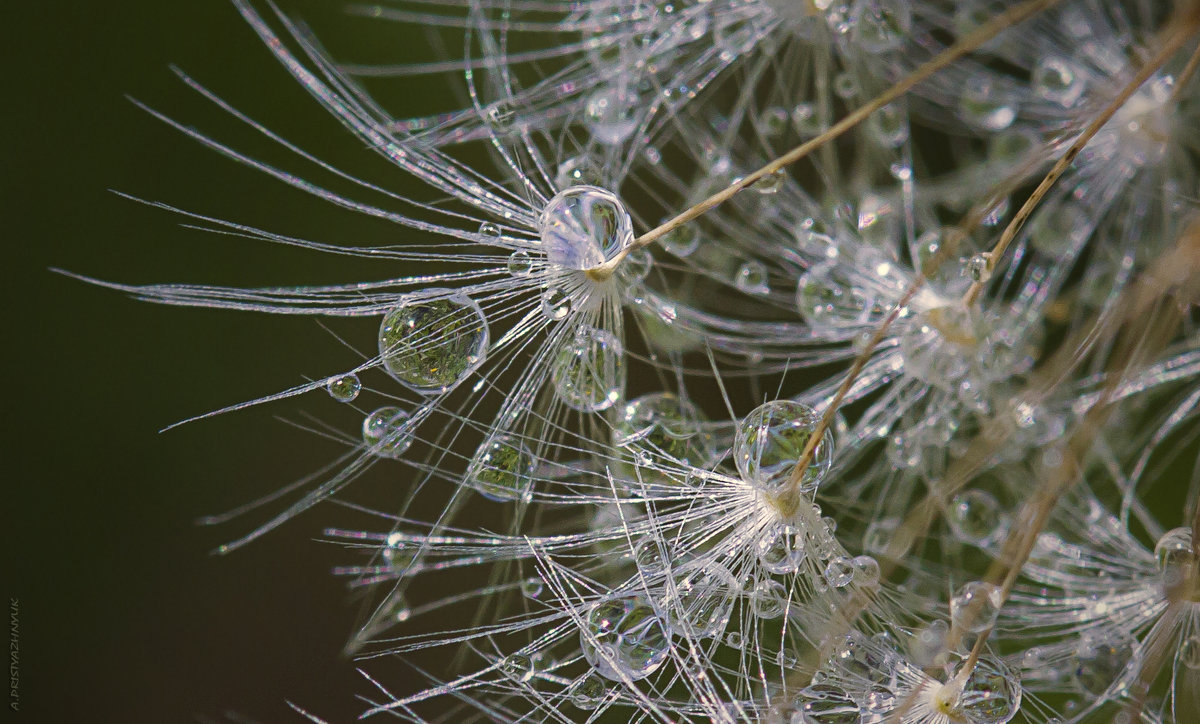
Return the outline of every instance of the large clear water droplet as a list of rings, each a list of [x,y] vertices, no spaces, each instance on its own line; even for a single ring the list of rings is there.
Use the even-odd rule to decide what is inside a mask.
[[[1095,696],[1103,695],[1116,680],[1125,674],[1127,667],[1138,653],[1138,642],[1131,637],[1119,631],[1106,635],[1102,634],[1086,635],[1080,640],[1075,653],[1075,678],[1084,691]]]
[[[735,275],[735,286],[744,293],[756,296],[766,295],[770,292],[767,269],[763,263],[756,260],[751,260],[742,264]]]
[[[653,454],[663,454],[674,460],[693,465],[703,465],[712,454],[710,436],[702,432],[701,423],[704,418],[695,406],[671,393],[664,392],[645,395],[625,405],[614,432],[613,443],[619,447],[630,449],[643,449]]]
[[[571,270],[585,270],[598,266],[614,256],[633,241],[632,222],[628,213],[616,195],[598,187],[582,185],[569,188],[553,197],[542,212],[539,221],[541,241],[549,263]]]
[[[767,493],[779,493],[786,487],[792,471],[817,427],[820,416],[813,408],[796,401],[779,400],[764,404],[750,413],[739,425],[736,432],[733,450],[734,460],[742,479]],[[833,436],[827,429],[815,449],[813,458],[802,476],[799,489],[803,492],[814,491],[832,464],[833,456]]]
[[[778,524],[769,527],[761,534],[756,549],[758,560],[765,570],[774,574],[786,574],[795,573],[799,568],[805,556],[804,536],[802,531],[790,525]]]
[[[1019,677],[1013,670],[998,660],[988,656],[981,656],[965,683],[959,699],[959,708],[971,724],[1004,724],[1015,717],[1020,708],[1022,693]]]
[[[609,331],[590,327],[583,327],[555,356],[551,374],[553,383],[560,399],[571,408],[583,412],[597,412],[607,409],[616,403],[623,395],[625,386],[625,375],[623,355],[623,346],[618,338]]]
[[[379,348],[384,367],[397,380],[418,391],[442,392],[461,381],[481,364],[487,354],[489,343],[489,330],[484,314],[477,303],[465,295],[447,291],[447,297],[404,300],[384,317],[378,336]]]
[[[722,633],[729,620],[735,599],[740,590],[739,584],[727,568],[717,562],[687,564],[671,571],[670,576],[674,590],[668,588],[660,605],[663,618],[672,632],[678,636],[698,639],[715,637]]]
[[[1032,83],[1035,94],[1044,99],[1065,107],[1073,106],[1082,98],[1086,85],[1085,80],[1078,70],[1067,59],[1057,56],[1049,56],[1040,59],[1032,72]]]
[[[645,678],[659,669],[668,656],[669,640],[662,623],[649,603],[641,596],[618,596],[598,603],[588,612],[580,638],[583,655],[599,674],[611,680],[620,681],[626,678],[634,680]]]
[[[980,490],[968,490],[954,497],[948,512],[947,520],[956,537],[963,542],[982,545],[991,541],[999,534],[1002,520],[999,501],[988,492]]]
[[[523,442],[511,435],[498,435],[485,442],[476,452],[468,468],[466,479],[468,484],[489,499],[499,501],[525,500],[529,496],[535,462],[534,456]]]

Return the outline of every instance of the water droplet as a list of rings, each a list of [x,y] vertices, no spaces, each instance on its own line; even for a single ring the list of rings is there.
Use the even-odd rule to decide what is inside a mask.
[[[535,461],[527,446],[517,438],[509,435],[497,435],[480,446],[473,457],[466,475],[467,484],[477,490],[486,498],[497,501],[525,500],[529,496]]]
[[[730,572],[721,563],[713,562],[688,564],[673,570],[670,575],[674,590],[669,589],[659,605],[663,619],[674,634],[695,639],[712,638],[723,632],[730,617],[734,601],[740,587]]]
[[[502,235],[501,229],[497,224],[490,222],[483,222],[480,226],[479,231],[480,235],[492,239],[499,239]]]
[[[540,302],[542,313],[549,319],[556,321],[561,321],[569,315],[573,306],[571,297],[558,287],[552,286],[543,291]]]
[[[960,709],[971,724],[1004,724],[1014,718],[1020,708],[1022,693],[1019,677],[1013,670],[998,660],[988,656],[981,656],[966,681],[958,700]]]
[[[1168,531],[1157,541],[1154,552],[1159,570],[1164,578],[1164,584],[1169,588],[1174,588],[1196,573],[1198,561],[1194,553],[1192,531],[1190,527],[1180,527]]]
[[[854,570],[853,578],[859,585],[866,586],[874,586],[879,583],[881,575],[881,569],[877,560],[871,556],[863,555],[859,555],[850,560]]]
[[[447,297],[432,299],[407,299],[385,316],[378,335],[379,349],[384,367],[397,380],[419,391],[442,392],[461,381],[481,364],[488,352],[489,334],[487,322],[478,304],[465,295],[452,293],[447,290],[429,290],[435,292],[446,291]]]
[[[494,103],[487,107],[484,114],[489,126],[496,135],[507,135],[513,131],[517,123],[517,118],[512,101],[502,100]]]
[[[362,386],[358,377],[354,373],[329,378],[326,383],[326,389],[331,398],[339,402],[347,403],[353,401],[360,393]]]
[[[989,492],[978,490],[968,490],[954,497],[948,512],[948,522],[956,537],[961,541],[978,545],[982,545],[993,540],[1000,533],[1001,515],[999,502]]]
[[[582,652],[587,660],[601,676],[616,681],[627,679],[637,680],[649,676],[663,664],[668,655],[669,641],[663,625],[648,602],[639,596],[621,596],[608,599],[597,604],[588,612],[580,638]]]
[[[859,92],[859,86],[857,80],[848,72],[840,72],[834,78],[833,85],[834,93],[839,97],[845,100],[850,100],[856,97]]]
[[[909,125],[906,111],[902,104],[892,103],[881,108],[869,117],[868,127],[876,142],[884,148],[898,148],[909,139]]]
[[[531,577],[524,580],[520,583],[520,589],[522,594],[526,597],[532,599],[537,599],[542,593],[544,589],[544,583],[542,579],[537,577]]]
[[[606,145],[618,144],[629,138],[637,128],[638,122],[636,113],[639,103],[637,94],[623,88],[602,88],[591,95],[587,100],[584,111],[585,122],[597,142]]]
[[[549,263],[571,270],[586,270],[597,266],[612,258],[633,241],[632,222],[620,200],[613,194],[600,188],[591,186],[575,186],[562,191],[550,200],[539,218],[540,237]]]
[[[872,686],[863,701],[864,724],[883,724],[887,714],[894,710],[897,704],[897,696],[892,690],[884,686],[876,684]]]
[[[1085,90],[1085,80],[1068,60],[1057,56],[1049,56],[1039,60],[1032,72],[1032,83],[1035,94],[1044,99],[1065,107],[1072,106],[1080,100]]]
[[[1090,218],[1088,213],[1077,203],[1067,200],[1052,206],[1045,206],[1030,222],[1030,242],[1037,250],[1054,258],[1074,257],[1095,226],[1095,222]]]
[[[789,117],[786,109],[778,106],[773,106],[764,109],[759,119],[759,127],[764,136],[775,137],[784,135],[788,128]]]
[[[779,400],[764,404],[750,413],[739,425],[736,432],[733,451],[736,466],[743,480],[768,493],[778,493],[785,489],[794,468],[817,425],[820,417],[814,409],[796,401]],[[817,446],[813,458],[801,478],[799,489],[804,493],[814,490],[832,465],[833,451],[833,437],[827,429]]]
[[[735,277],[735,286],[741,291],[748,294],[758,296],[765,295],[770,292],[766,267],[760,261],[752,260],[741,265]]]
[[[811,103],[800,103],[795,106],[791,114],[792,125],[800,136],[806,138],[815,137],[823,133],[826,129],[816,106]]]
[[[806,724],[859,724],[861,711],[860,707],[842,687],[827,684],[815,684],[800,691],[797,701],[801,706],[801,723]]]
[[[823,572],[824,577],[829,586],[836,588],[841,588],[847,586],[853,581],[855,572],[854,566],[849,558],[838,556],[830,560],[827,564]]]
[[[669,253],[684,259],[694,252],[699,245],[700,239],[695,227],[687,224],[674,229],[661,237],[658,243]],[[664,223],[669,220],[663,219]]]
[[[695,406],[671,393],[664,392],[642,396],[626,405],[614,430],[613,443],[619,447],[628,448],[642,448],[665,455],[675,460],[693,465],[703,465],[712,454],[710,437],[701,431],[701,422],[704,418]]]
[[[558,166],[556,177],[556,184],[558,189],[565,189],[572,186],[601,186],[605,181],[603,172],[589,156],[578,156],[564,161]]]
[[[364,442],[374,454],[386,457],[398,457],[406,451],[412,442],[413,432],[407,424],[410,415],[397,407],[387,406],[375,410],[366,417],[363,422],[362,434]]]
[[[753,190],[762,195],[774,195],[781,189],[787,177],[786,170],[779,169],[766,175],[754,182],[751,186]]]
[[[992,273],[990,267],[990,254],[986,253],[980,253],[973,255],[968,261],[964,273],[974,282],[983,283],[989,281]]]
[[[512,253],[509,258],[507,264],[508,273],[515,277],[522,278],[530,276],[534,265],[533,256],[527,250],[517,250]]]
[[[583,412],[598,412],[609,408],[622,397],[625,387],[625,375],[622,344],[611,332],[591,327],[582,327],[572,341],[561,349],[554,360],[551,374],[554,385],[560,399],[571,408]]]
[[[990,131],[1000,131],[1010,127],[1016,118],[1016,103],[984,76],[971,76],[966,79],[959,105],[959,112],[967,122],[979,128]]]
[[[608,691],[607,685],[603,678],[591,671],[571,687],[569,694],[572,703],[580,709],[593,710],[599,707]]]
[[[951,619],[957,627],[964,631],[972,633],[981,633],[989,629],[995,624],[1002,604],[1001,591],[995,586],[987,582],[973,581],[962,585],[951,598],[950,603]]]
[[[773,574],[789,574],[797,571],[805,556],[804,537],[801,531],[787,524],[779,524],[768,527],[761,535],[757,544],[757,557],[764,569]]]
[[[912,13],[910,4],[905,0],[855,0],[845,20],[851,42],[868,53],[879,53],[899,48],[907,41],[912,23]]]
[[[755,616],[762,619],[772,619],[777,618],[783,614],[788,604],[788,593],[784,586],[777,581],[767,578],[758,580],[747,596],[751,599],[751,606]]]
[[[522,683],[530,681],[533,677],[536,671],[533,661],[528,655],[517,653],[505,657],[501,662],[501,669],[506,675],[515,680]]]
[[[1095,696],[1099,696],[1105,693],[1115,681],[1125,673],[1126,669],[1137,653],[1138,644],[1133,638],[1121,632],[1116,632],[1110,635],[1087,635],[1081,639],[1075,653],[1075,678],[1084,691]]]
[[[1185,639],[1181,644],[1176,656],[1177,661],[1186,668],[1193,670],[1200,670],[1200,636],[1192,635]]]

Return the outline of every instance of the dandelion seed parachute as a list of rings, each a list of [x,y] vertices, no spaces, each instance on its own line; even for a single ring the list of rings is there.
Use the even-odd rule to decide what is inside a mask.
[[[417,721],[460,713],[484,720],[781,721],[809,724],[1084,722],[1106,716],[1176,724],[1195,718],[1199,660],[1195,470],[1185,486],[1161,480],[1196,440],[1198,344],[1186,306],[1196,301],[1196,137],[1195,8],[1172,15],[1154,3],[1064,0],[998,35],[806,157],[645,246],[640,235],[817,136],[1004,10],[996,2],[705,0],[701,1],[397,0],[353,9],[382,21],[431,26],[460,45],[462,58],[395,67],[336,62],[298,21],[234,2],[286,71],[370,151],[441,199],[422,202],[325,163],[181,74],[186,84],[288,153],[305,175],[257,159],[151,109],[151,114],[219,153],[337,208],[391,222],[407,236],[390,247],[357,247],[300,239],[155,203],[217,232],[393,264],[403,275],[355,285],[258,289],[173,285],[109,286],[150,302],[264,312],[379,319],[366,359],[307,384],[228,409],[319,391],[370,410],[342,441],[348,451],[271,520],[226,548],[242,545],[318,502],[336,497],[368,521],[325,533],[348,557],[337,572],[370,601],[349,649],[366,660],[394,656],[413,663],[429,685],[377,680],[365,713]],[[460,110],[420,118],[375,98],[364,79],[401,84],[418,75],[445,77],[464,92]],[[342,490],[378,464],[402,468],[412,485],[387,509],[355,504]],[[1075,143],[1080,151],[1044,197],[1032,188]],[[418,661],[435,649],[457,654],[451,671],[425,672]],[[1167,522],[1150,498],[1168,490],[1186,516]],[[1173,48],[1136,88],[1127,85],[1164,46]],[[308,177],[337,178],[339,192]]]

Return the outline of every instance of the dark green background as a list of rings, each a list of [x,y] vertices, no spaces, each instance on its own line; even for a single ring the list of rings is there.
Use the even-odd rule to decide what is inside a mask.
[[[109,188],[260,227],[333,243],[381,243],[400,231],[331,208],[211,152],[143,113],[123,97],[127,94],[250,152],[286,159],[188,90],[168,69],[175,62],[228,100],[288,137],[338,164],[367,161],[376,181],[402,192],[407,181],[379,166],[290,79],[228,3],[221,0],[122,0],[118,2],[4,2],[5,99],[3,172],[7,395],[3,515],[6,544],[0,593],[20,599],[21,713],[0,718],[33,722],[136,722],[233,721],[228,712],[265,722],[298,720],[284,702],[290,699],[335,722],[350,721],[363,707],[353,696],[370,690],[340,653],[358,610],[344,587],[327,572],[347,559],[338,549],[312,541],[337,515],[321,508],[231,557],[210,556],[212,548],[247,531],[261,516],[216,529],[197,527],[193,520],[263,496],[326,462],[340,450],[275,420],[308,411],[323,419],[327,401],[300,401],[234,414],[159,435],[156,430],[182,418],[336,372],[354,358],[312,320],[154,306],[50,273],[51,265],[123,283],[174,281],[261,285],[368,280],[401,275],[403,271],[182,229],[179,217],[118,198]],[[422,49],[394,26],[357,44],[363,21],[345,17],[339,2],[284,2],[350,61],[373,57],[400,60]]]

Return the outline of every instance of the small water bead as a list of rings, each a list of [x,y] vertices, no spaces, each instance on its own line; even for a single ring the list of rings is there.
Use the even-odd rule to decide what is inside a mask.
[[[603,171],[591,157],[584,155],[565,160],[558,166],[555,179],[558,188],[563,189],[573,186],[590,186],[597,187],[604,183],[605,179]]]
[[[1200,636],[1193,634],[1187,638],[1181,643],[1176,655],[1176,661],[1181,665],[1193,671],[1200,670]]]
[[[1055,55],[1041,58],[1032,72],[1032,83],[1035,94],[1044,99],[1066,107],[1076,104],[1082,98],[1085,88],[1085,81],[1078,71],[1067,59]]]
[[[743,648],[745,641],[743,634],[740,632],[735,630],[728,633],[725,638],[725,643],[731,647],[739,650]]]
[[[591,327],[583,327],[576,334],[573,340],[559,351],[553,362],[551,377],[558,396],[568,407],[583,412],[598,412],[612,407],[623,395],[625,387],[624,350],[620,340],[609,331]]]
[[[545,317],[554,321],[561,321],[569,315],[573,306],[571,297],[559,287],[551,286],[543,291],[540,300],[540,308]]]
[[[892,690],[884,686],[876,684],[868,692],[862,703],[863,724],[883,724],[888,716],[897,706],[897,696]]]
[[[1113,683],[1125,674],[1130,663],[1138,653],[1139,646],[1136,640],[1122,632],[1108,634],[1085,635],[1080,641],[1076,649],[1074,658],[1075,668],[1075,679],[1083,691],[1094,696],[1099,696],[1105,693]]]
[[[1039,139],[1036,133],[1030,129],[1024,128],[1015,128],[992,137],[989,144],[988,155],[990,160],[997,163],[1008,165],[1017,163],[1027,158],[1039,145]]]
[[[398,457],[404,453],[412,443],[413,432],[408,425],[409,415],[404,411],[394,406],[384,406],[370,413],[363,421],[362,434],[363,440],[373,453],[385,457]]]
[[[1011,126],[1016,118],[1017,104],[1003,91],[997,88],[987,77],[968,77],[959,102],[959,112],[968,123],[987,131],[1001,131]]]
[[[820,115],[816,105],[807,102],[795,105],[791,115],[792,126],[800,136],[806,138],[815,137],[826,131],[826,126]]]
[[[529,682],[535,675],[536,669],[531,658],[524,654],[517,653],[505,657],[501,662],[501,669],[506,675],[515,680],[522,683]]]
[[[959,708],[971,724],[1005,724],[1014,718],[1020,709],[1022,694],[1020,680],[1016,672],[997,659],[987,656],[981,656],[964,684],[959,699]]]
[[[536,599],[540,596],[544,589],[544,583],[542,579],[537,577],[531,577],[524,580],[520,583],[521,594],[530,599]]]
[[[824,578],[828,585],[834,588],[841,588],[847,586],[854,580],[855,574],[855,567],[849,558],[838,556],[830,560],[827,564],[823,572]]]
[[[661,572],[666,568],[666,561],[657,539],[651,538],[646,538],[636,543],[633,552],[633,557],[637,566],[644,574],[651,575]]]
[[[990,280],[992,274],[991,265],[991,255],[987,253],[978,253],[969,258],[963,273],[972,281],[979,283],[984,283]]]
[[[525,250],[517,250],[510,255],[507,264],[507,270],[512,277],[523,278],[528,277],[532,274],[534,265],[534,259],[532,254]]]
[[[948,513],[947,520],[954,534],[960,541],[980,545],[992,541],[999,534],[1001,526],[1001,517],[1000,504],[992,494],[981,490],[969,490],[958,495],[952,500]]]
[[[1064,201],[1052,206],[1045,206],[1030,222],[1030,242],[1038,251],[1055,258],[1064,258],[1076,254],[1097,223],[1079,204],[1069,200]]]
[[[951,598],[950,603],[951,619],[957,627],[964,631],[972,633],[981,633],[991,628],[997,620],[1002,602],[1000,589],[992,584],[980,581],[973,581],[962,585]]]
[[[942,659],[946,652],[950,627],[945,621],[936,620],[919,629],[909,642],[908,646],[909,656],[913,663],[923,668],[927,668]]]
[[[785,108],[777,106],[774,106],[764,109],[759,119],[759,127],[764,136],[773,137],[782,136],[787,132],[789,121],[789,116],[788,112]]]
[[[741,265],[737,271],[734,281],[736,288],[747,294],[758,296],[768,295],[770,291],[767,269],[760,261],[752,260]]]
[[[540,238],[549,263],[571,270],[586,270],[597,266],[612,258],[633,241],[632,221],[620,200],[613,194],[598,187],[582,185],[563,190],[550,200],[539,217]]]
[[[712,454],[710,437],[701,431],[702,415],[692,403],[671,393],[664,392],[645,395],[625,405],[620,418],[615,427],[613,441],[616,446],[625,448],[640,447],[664,454],[675,460],[694,465],[703,465]]]
[[[900,48],[908,39],[912,25],[912,10],[908,0],[856,0],[851,7],[847,20],[851,41],[867,53],[879,53]]]
[[[861,711],[859,704],[855,702],[845,690],[840,687],[828,684],[815,684],[800,691],[797,700],[800,704],[801,724],[859,724]]]
[[[884,148],[899,148],[908,140],[910,132],[906,109],[901,104],[893,103],[881,108],[869,117],[868,126],[875,141]]]
[[[881,568],[877,560],[871,556],[861,555],[851,559],[851,564],[854,570],[853,577],[858,584],[864,586],[875,586],[880,582],[881,574]]]
[[[655,672],[667,659],[670,643],[662,623],[649,603],[641,596],[621,596],[608,599],[595,605],[587,615],[580,638],[583,655],[600,675],[614,681],[643,679]]]
[[[638,121],[636,112],[639,104],[638,95],[630,90],[619,87],[614,88],[602,88],[591,95],[586,102],[584,112],[585,123],[597,141],[605,145],[619,144],[629,138],[637,128]]]
[[[572,703],[580,709],[591,710],[597,709],[603,701],[608,692],[608,686],[604,679],[594,672],[590,672],[570,688],[569,695]]]
[[[461,381],[482,363],[489,348],[489,330],[484,314],[477,303],[465,295],[445,290],[428,290],[432,293],[446,292],[447,297],[432,299],[411,299],[403,301],[384,317],[378,336],[379,349],[384,367],[394,378],[416,390],[426,392],[442,392]]]
[[[480,235],[489,239],[499,239],[502,235],[502,230],[497,224],[490,222],[484,222],[480,225],[479,232]]]
[[[766,403],[753,411],[740,423],[736,431],[733,449],[734,460],[742,479],[764,492],[779,493],[785,489],[796,464],[817,427],[820,417],[814,409],[802,403],[789,400],[779,400]],[[800,481],[799,491],[810,492],[815,489],[833,464],[833,434],[826,429]]]
[[[507,135],[515,129],[517,124],[517,116],[512,101],[502,100],[489,105],[485,111],[484,116],[491,130],[497,135]]]
[[[757,543],[757,557],[764,569],[773,574],[785,574],[796,573],[805,557],[804,536],[802,531],[790,525],[781,523],[770,527],[763,531]]]
[[[863,550],[876,556],[885,555],[901,523],[900,519],[892,517],[874,519],[870,522],[863,536]]]
[[[663,618],[671,632],[679,636],[695,639],[712,638],[723,632],[730,617],[735,598],[740,588],[736,580],[726,567],[715,561],[704,563],[688,564],[671,572],[672,589],[668,588],[665,597],[660,603]]]
[[[627,286],[631,287],[644,281],[649,274],[653,266],[653,255],[648,249],[642,248],[628,254],[617,269],[616,273],[619,279]]]
[[[478,448],[468,468],[466,479],[468,484],[490,500],[502,502],[526,499],[529,494],[535,462],[533,455],[524,443],[511,435],[499,435],[488,440]]]
[[[752,189],[761,195],[767,196],[776,194],[782,187],[787,178],[787,172],[783,169],[779,169],[766,175],[754,182],[751,186]]]
[[[834,77],[833,88],[835,94],[844,100],[853,100],[858,94],[860,89],[857,81],[853,75],[848,72],[841,72]]]
[[[339,402],[347,403],[356,399],[360,392],[362,387],[360,380],[354,373],[343,375],[330,378],[326,383],[326,389],[331,398]]]
[[[1167,531],[1156,543],[1154,551],[1158,568],[1164,579],[1164,583],[1169,587],[1176,587],[1189,577],[1197,574],[1197,559],[1194,551],[1192,531],[1190,527],[1180,527]]]
[[[694,252],[700,243],[700,237],[694,226],[686,224],[674,229],[661,237],[658,243],[669,253],[681,258],[686,258]],[[669,219],[663,219],[664,224]]]
[[[774,619],[782,615],[788,606],[788,596],[787,589],[779,582],[769,578],[763,578],[756,582],[748,594],[751,602],[751,608],[755,616],[761,619]]]

